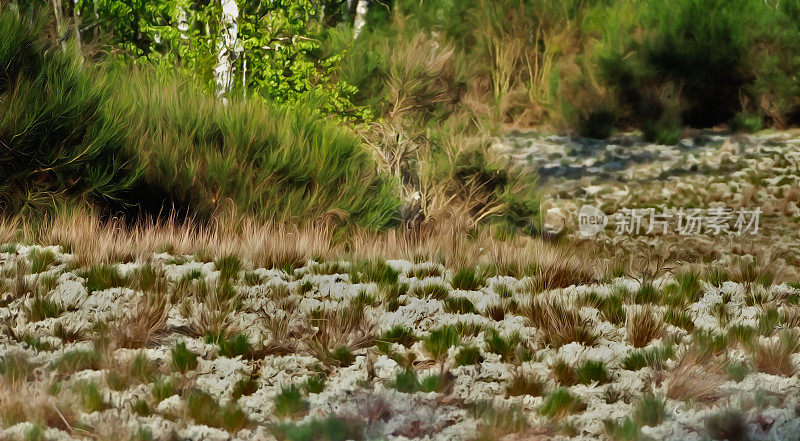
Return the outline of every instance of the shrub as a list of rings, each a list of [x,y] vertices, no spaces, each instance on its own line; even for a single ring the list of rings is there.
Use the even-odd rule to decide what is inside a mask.
[[[109,92],[105,82],[86,71],[72,52],[62,51],[42,38],[45,22],[42,17],[31,20],[16,9],[7,7],[0,14],[0,35],[4,36],[0,49],[0,97],[4,110],[0,118],[0,141],[5,147],[0,155],[0,212],[40,215],[54,208],[53,201],[64,197],[89,200],[108,206],[121,207],[139,178],[141,170],[125,144],[127,112],[113,113],[105,107]]]

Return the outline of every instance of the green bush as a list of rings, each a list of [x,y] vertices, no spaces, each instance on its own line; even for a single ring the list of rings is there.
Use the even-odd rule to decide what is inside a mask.
[[[126,130],[124,124],[129,115],[125,111],[111,112],[104,106],[109,97],[109,90],[103,78],[84,68],[76,57],[41,39],[44,22],[42,16],[31,21],[13,8],[4,7],[0,15],[0,108],[0,144],[4,145],[0,153],[0,212],[33,214],[45,212],[53,207],[53,199],[79,198],[118,208],[125,205],[141,173],[141,167],[130,152],[125,149]]]

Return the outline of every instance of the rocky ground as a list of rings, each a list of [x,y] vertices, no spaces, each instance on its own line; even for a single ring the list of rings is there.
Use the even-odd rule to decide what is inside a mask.
[[[753,262],[752,271],[735,273],[717,269],[633,279],[609,276],[599,283],[577,286],[545,286],[535,277],[402,261],[308,263],[303,268],[254,269],[233,257],[210,259],[156,253],[149,261],[82,267],[65,250],[11,244],[0,248],[0,318],[4,328],[0,338],[0,439],[286,439],[290,440],[387,439],[613,439],[617,440],[798,439],[800,432],[800,353],[800,291],[797,284],[773,283],[775,274]]]
[[[800,266],[800,256],[797,251],[800,240],[800,135],[797,131],[767,132],[751,135],[732,135],[705,130],[683,139],[678,145],[668,146],[646,143],[637,135],[620,135],[605,141],[517,132],[512,133],[495,147],[512,157],[516,162],[538,173],[548,199],[544,205],[548,209],[547,228],[553,231],[566,230],[572,238],[581,238],[576,230],[578,209],[585,204],[596,206],[609,216],[625,208],[655,208],[659,213],[666,208],[702,209],[717,208],[761,210],[758,234],[741,237],[734,234],[719,234],[680,235],[673,226],[668,235],[640,234],[638,238],[676,244],[690,255],[720,258],[720,250],[742,254],[741,249],[768,249],[786,256],[793,266]],[[622,239],[610,222],[604,233],[593,239],[617,241]]]

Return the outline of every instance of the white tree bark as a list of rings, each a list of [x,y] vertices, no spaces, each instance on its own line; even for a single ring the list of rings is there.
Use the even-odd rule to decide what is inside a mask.
[[[61,6],[62,6],[61,0],[52,0],[56,25],[57,38],[59,39],[62,49],[62,50],[66,50],[66,42],[64,38],[63,31],[63,19]]]
[[[177,25],[177,27],[181,34],[180,35],[183,40],[188,40],[188,35],[186,34],[189,29],[188,15],[187,17],[186,9],[187,5],[182,2],[176,8],[175,14]]]
[[[366,23],[366,15],[368,11],[369,1],[367,0],[358,0],[356,8],[356,13],[354,21],[354,39],[357,38]]]
[[[81,42],[80,26],[82,22],[79,6],[78,4],[79,0],[74,0],[74,9],[75,13],[74,22],[74,27],[76,42],[80,54]]]
[[[237,50],[238,30],[238,26],[237,21],[239,13],[235,0],[221,0],[222,10],[222,36],[217,43],[217,56],[218,60],[214,70],[217,96],[221,97],[225,94],[230,91],[233,80],[233,66],[231,60],[231,54]]]

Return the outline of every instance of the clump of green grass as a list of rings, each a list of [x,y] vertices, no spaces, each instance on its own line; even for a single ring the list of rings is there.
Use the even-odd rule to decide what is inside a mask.
[[[171,350],[171,365],[172,370],[183,373],[196,369],[198,364],[197,354],[187,349],[185,342],[178,342]]]
[[[758,330],[761,336],[771,336],[781,322],[781,316],[776,307],[770,307],[765,309],[758,315]]]
[[[460,321],[453,325],[457,328],[458,333],[462,338],[473,337],[477,337],[482,331],[487,330],[485,326],[477,322],[471,321]]]
[[[239,333],[234,336],[227,339],[218,340],[219,350],[219,355],[226,357],[232,358],[250,353],[253,350],[246,334],[242,333]]]
[[[478,402],[469,407],[469,415],[479,421],[477,431],[474,439],[477,441],[490,441],[502,439],[510,434],[519,434],[524,432],[528,426],[528,421],[526,415],[518,408],[513,406],[507,407],[497,407],[489,402]]]
[[[460,334],[454,325],[447,325],[433,331],[424,339],[423,344],[424,349],[436,360],[443,364],[448,351],[451,347],[458,346],[460,342]]]
[[[236,256],[232,254],[228,254],[215,260],[214,263],[216,268],[220,273],[220,279],[226,281],[235,281],[238,277],[239,272],[242,270],[243,265],[240,259]]]
[[[309,441],[316,440],[339,441],[353,440],[359,441],[364,439],[364,428],[359,424],[353,421],[334,416],[331,416],[324,419],[312,419],[303,423],[289,422],[282,422],[271,426],[271,434],[276,437],[279,441]]]
[[[461,314],[476,313],[476,309],[472,301],[465,297],[447,297],[444,302],[444,310],[449,313],[457,314]]]
[[[74,327],[67,325],[65,325],[61,322],[55,324],[52,335],[60,339],[65,343],[70,343],[81,340],[85,338],[86,330],[79,326]]]
[[[580,366],[578,368],[576,372],[577,381],[582,384],[589,384],[594,383],[603,384],[609,382],[610,378],[608,370],[603,362],[597,361],[587,360]]]
[[[390,286],[398,283],[400,272],[389,265],[384,261],[380,260],[374,261],[367,260],[354,263],[349,269],[350,279],[351,283],[375,283],[381,286]]]
[[[103,264],[101,265],[95,265],[84,271],[81,275],[86,280],[85,285],[87,290],[90,295],[96,291],[100,291],[112,288],[126,286],[128,282],[127,278],[123,277],[116,266]]]
[[[456,366],[465,366],[478,364],[482,362],[483,358],[479,348],[473,345],[462,347],[456,355],[454,361]]]
[[[31,271],[34,275],[40,273],[46,269],[55,262],[55,254],[51,250],[47,249],[34,248],[29,251],[28,258],[31,263]]]
[[[25,313],[27,316],[29,321],[37,322],[49,318],[57,318],[66,312],[64,307],[60,304],[53,300],[48,296],[44,296],[36,293],[28,304],[24,308]]]
[[[438,265],[424,264],[412,267],[408,272],[407,277],[412,278],[416,278],[421,280],[430,277],[441,277],[443,274],[441,269]]]
[[[326,377],[321,374],[317,374],[309,377],[303,384],[302,389],[307,393],[320,393],[324,390],[326,382]]]
[[[586,404],[576,397],[571,394],[567,388],[560,387],[548,395],[540,409],[540,413],[545,416],[552,419],[558,420],[562,419],[572,413],[581,412],[586,409]]]
[[[99,391],[95,382],[90,381],[88,382],[84,382],[78,383],[75,387],[80,394],[82,407],[86,412],[90,413],[104,410],[110,407],[103,399]]]
[[[417,339],[417,338],[413,331],[400,325],[395,325],[394,327],[384,332],[382,336],[376,340],[376,345],[380,351],[387,354],[390,352],[391,344],[397,343],[402,345],[405,347],[410,347]]]
[[[636,405],[633,417],[636,422],[640,425],[645,425],[655,427],[663,421],[666,414],[666,401],[664,398],[660,398],[651,392],[647,392]]]
[[[146,417],[152,415],[152,410],[150,406],[146,400],[141,399],[137,399],[137,400],[133,402],[132,407],[133,412],[137,415],[142,417]]]
[[[480,289],[483,286],[484,280],[478,268],[462,268],[455,273],[451,279],[452,286],[456,289],[472,291]]]
[[[747,375],[751,373],[751,368],[747,363],[735,361],[730,363],[726,367],[726,372],[729,379],[738,383],[742,381]]]
[[[488,329],[484,341],[489,352],[497,354],[501,356],[501,361],[508,362],[514,361],[516,353],[516,350],[521,341],[521,338],[518,333],[514,333],[504,338],[497,329]]]
[[[248,424],[248,420],[243,410],[234,404],[230,403],[224,406],[219,405],[211,395],[198,389],[194,388],[189,391],[186,395],[186,414],[198,424],[221,428],[231,433],[237,433]]]
[[[88,369],[97,370],[102,367],[102,356],[100,352],[96,350],[76,349],[65,353],[52,364],[52,368],[56,369],[61,374],[70,374]]]
[[[674,346],[670,344],[666,344],[645,349],[637,349],[630,352],[623,361],[622,365],[624,369],[634,371],[642,369],[646,367],[651,367],[655,369],[663,369],[667,360],[675,355],[674,350]]]
[[[518,370],[512,377],[506,389],[506,396],[510,397],[527,395],[532,396],[544,396],[546,389],[546,382],[537,376],[538,375],[521,373]]]
[[[444,374],[438,373],[440,374],[431,374],[421,379],[419,383],[419,390],[423,392],[443,392],[448,388],[452,381]]]
[[[308,408],[308,404],[303,397],[301,387],[293,384],[283,388],[274,398],[274,413],[280,417],[297,417],[305,413]]]
[[[250,375],[240,378],[235,384],[232,393],[232,399],[237,400],[243,396],[248,396],[254,394],[259,388],[258,380],[257,382],[258,377]]]
[[[32,379],[33,375],[33,365],[29,362],[28,357],[23,351],[18,353],[10,353],[0,357],[0,373],[6,385],[17,385]]]
[[[505,299],[511,298],[514,296],[514,292],[509,286],[504,283],[494,284],[494,291],[500,298]]]
[[[31,335],[27,334],[22,337],[22,342],[37,352],[45,351],[49,351],[52,349],[52,345],[47,341],[44,340],[40,337],[35,337]]]
[[[642,433],[638,425],[634,422],[632,418],[628,417],[623,419],[621,423],[608,419],[603,421],[604,427],[604,433],[613,441],[646,441],[647,439]]]
[[[419,380],[416,372],[412,369],[403,369],[397,373],[392,385],[397,391],[405,393],[413,393],[418,391],[420,387]]]
[[[647,283],[640,286],[634,295],[633,301],[637,304],[650,304],[657,303],[660,292],[653,284]]]
[[[663,318],[664,322],[683,329],[690,333],[694,331],[695,327],[692,319],[687,310],[679,309],[675,307],[668,307],[665,312]]]
[[[442,301],[449,297],[449,288],[443,284],[437,283],[425,283],[427,284],[418,285],[412,290],[411,295],[421,298],[441,300]]]
[[[174,395],[178,392],[178,387],[176,379],[170,376],[162,376],[152,383],[151,393],[154,399],[157,403],[162,401],[167,398]]]
[[[553,362],[550,366],[553,376],[562,386],[571,386],[577,384],[578,379],[576,369],[570,364],[566,362],[562,357]]]

